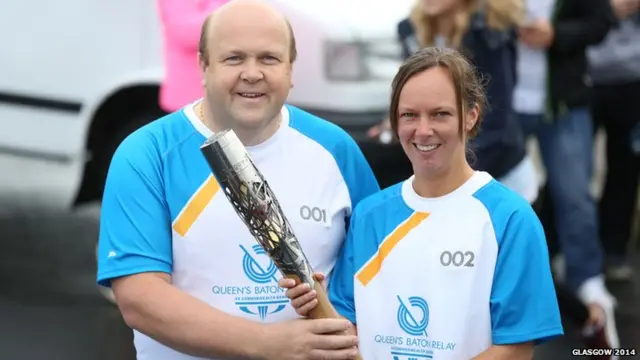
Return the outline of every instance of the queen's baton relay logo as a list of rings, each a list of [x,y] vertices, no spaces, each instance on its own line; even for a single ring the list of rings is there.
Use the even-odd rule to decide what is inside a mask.
[[[381,334],[375,335],[374,341],[379,344],[387,344],[390,348],[391,358],[394,360],[409,360],[436,359],[439,351],[454,351],[456,344],[452,342],[440,341],[429,337],[427,330],[429,323],[429,307],[427,301],[421,297],[414,296],[404,299],[397,295],[398,305],[396,316],[399,327],[403,333],[389,334]]]
[[[265,320],[268,316],[279,312],[285,309],[289,301],[284,294],[285,290],[277,285],[276,273],[279,272],[277,268],[259,244],[255,244],[250,249],[240,244],[240,248],[243,253],[242,266],[243,271],[247,278],[255,284],[251,286],[213,286],[213,294],[222,295],[234,296],[234,303],[239,309],[245,313],[259,317],[261,320]]]
[[[399,296],[396,298],[398,298],[400,305],[397,312],[397,318],[400,328],[408,334],[414,336],[419,336],[423,335],[427,337],[426,329],[429,321],[429,310],[427,302],[423,298],[417,297],[411,297],[408,299],[409,305],[415,309],[415,314],[414,315]],[[416,317],[420,315],[420,318]]]

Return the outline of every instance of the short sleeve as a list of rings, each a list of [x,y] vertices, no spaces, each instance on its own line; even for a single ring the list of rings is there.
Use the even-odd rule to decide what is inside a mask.
[[[143,272],[161,272],[170,273],[172,268],[172,255],[171,222],[163,191],[162,166],[160,154],[149,134],[139,130],[124,140],[115,153],[108,173],[103,197],[100,221],[97,281],[100,285],[110,287],[112,279]]]
[[[349,320],[354,324],[356,324],[354,293],[354,282],[355,272],[354,257],[355,237],[357,233],[356,223],[357,219],[355,211],[350,220],[350,223],[345,242],[340,252],[329,281],[328,292],[329,299],[339,314]]]
[[[539,220],[531,207],[520,207],[511,214],[498,240],[499,249],[493,282],[490,304],[492,327],[492,338],[495,345],[515,344],[532,341],[538,345],[554,337],[562,335],[563,331],[555,289],[550,268],[549,257],[544,232]]]
[[[355,209],[359,202],[370,195],[380,191],[379,184],[371,167],[360,148],[354,140],[350,137],[345,141],[346,161],[340,165],[347,187],[349,191],[352,209]]]

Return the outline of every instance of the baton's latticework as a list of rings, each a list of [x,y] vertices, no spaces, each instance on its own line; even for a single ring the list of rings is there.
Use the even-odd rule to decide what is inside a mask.
[[[254,237],[261,245],[284,275],[297,275],[301,281],[313,285],[312,272],[303,252],[276,198],[265,180],[242,182],[230,181],[230,186],[225,189],[229,199],[235,209]],[[234,178],[229,176],[229,180]]]
[[[218,133],[209,138],[200,149],[225,195],[254,238],[258,242],[280,270],[284,276],[297,277],[303,282],[307,283],[314,288],[313,272],[289,223],[269,185],[256,167],[248,153],[233,131],[226,130]]]

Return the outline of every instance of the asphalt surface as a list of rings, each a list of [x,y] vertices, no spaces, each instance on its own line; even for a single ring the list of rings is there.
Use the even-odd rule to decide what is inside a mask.
[[[123,322],[116,308],[104,299],[94,284],[95,272],[94,252],[98,229],[98,206],[93,206],[74,213],[18,210],[10,211],[0,206],[0,235],[2,247],[0,254],[0,360],[135,360],[131,331]],[[617,316],[622,346],[640,348],[640,286],[636,283],[611,287],[613,291],[619,298],[620,306]],[[571,353],[572,348],[579,347],[575,333],[567,323],[568,335],[540,348],[535,359],[559,360],[575,358]],[[640,261],[636,261],[636,267],[640,274]]]

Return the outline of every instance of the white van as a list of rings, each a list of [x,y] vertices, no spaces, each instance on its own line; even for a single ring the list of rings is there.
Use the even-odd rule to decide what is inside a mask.
[[[1,199],[42,206],[68,208],[81,203],[100,200],[106,172],[112,153],[125,136],[138,127],[159,116],[158,89],[163,77],[162,50],[159,22],[155,1],[104,0],[10,1],[0,12],[0,192]],[[396,23],[408,13],[413,0],[395,2],[360,0],[326,0],[322,1],[270,0],[289,18],[296,35],[299,57],[294,70],[295,86],[288,101],[338,124],[352,133],[356,139],[361,139],[365,130],[383,117],[387,106],[391,80],[398,67],[400,50],[395,39]]]

